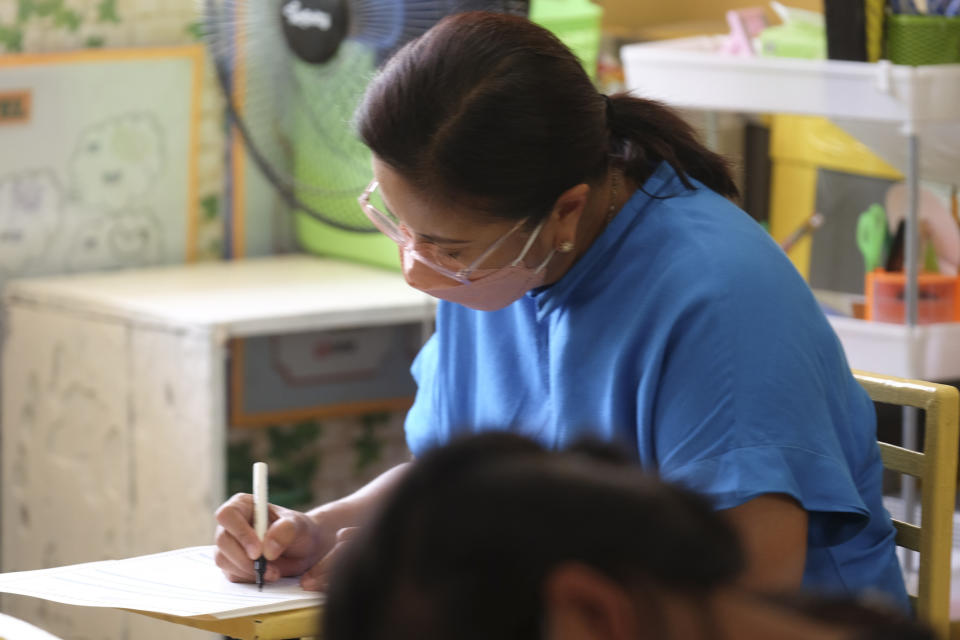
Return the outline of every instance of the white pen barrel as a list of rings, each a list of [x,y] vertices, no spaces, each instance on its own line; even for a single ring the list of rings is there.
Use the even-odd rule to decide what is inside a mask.
[[[256,462],[253,466],[253,487],[254,509],[254,528],[258,537],[262,540],[266,534],[268,523],[268,467],[266,463],[262,462]]]

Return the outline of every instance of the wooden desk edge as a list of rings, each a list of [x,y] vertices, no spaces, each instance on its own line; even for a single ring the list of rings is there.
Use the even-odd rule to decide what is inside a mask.
[[[130,612],[174,623],[217,633],[241,640],[285,640],[291,638],[319,637],[322,617],[322,606],[304,608],[232,618],[217,619],[206,617],[185,617],[139,610],[125,609]]]

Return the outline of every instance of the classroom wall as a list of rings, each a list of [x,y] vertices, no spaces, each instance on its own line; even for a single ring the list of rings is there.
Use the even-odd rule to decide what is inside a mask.
[[[272,472],[283,475],[275,482],[304,490],[290,492],[288,503],[303,505],[334,498],[352,490],[383,469],[408,458],[402,437],[402,413],[278,425],[274,428],[237,430],[230,434],[229,471],[235,489],[239,490],[248,483],[251,456],[273,461]],[[96,48],[169,46],[201,42],[201,0],[0,0],[0,54],[57,52]],[[224,226],[223,197],[226,174],[224,105],[211,68],[208,64],[203,85],[198,171],[198,193],[201,216],[198,245],[199,260],[220,260],[223,250]],[[283,239],[261,238],[247,243],[248,254],[271,253],[271,247],[284,249]],[[293,439],[302,445],[295,456],[288,445]],[[269,220],[259,226],[274,231],[279,225]],[[275,216],[274,210],[260,215]]]

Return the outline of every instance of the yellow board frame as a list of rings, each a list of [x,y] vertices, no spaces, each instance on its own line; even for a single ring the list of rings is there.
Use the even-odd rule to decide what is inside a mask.
[[[245,390],[244,371],[246,366],[245,339],[232,339],[229,346],[231,355],[229,367],[229,412],[228,421],[230,428],[250,428],[269,427],[307,420],[318,420],[383,412],[407,411],[413,404],[414,396],[389,397],[366,401],[340,402],[293,409],[255,412],[248,412],[244,405]]]
[[[195,262],[198,254],[199,219],[198,178],[199,135],[201,116],[201,96],[203,80],[204,46],[199,44],[167,47],[92,49],[63,52],[7,54],[0,56],[0,69],[8,68],[58,64],[74,64],[120,62],[178,58],[184,58],[192,62],[191,77],[192,90],[190,109],[190,120],[187,186],[187,235],[185,251],[185,262]]]

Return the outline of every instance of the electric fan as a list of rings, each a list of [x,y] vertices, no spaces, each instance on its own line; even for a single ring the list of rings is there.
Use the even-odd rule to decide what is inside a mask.
[[[369,152],[355,136],[351,126],[353,113],[376,69],[404,43],[423,33],[444,16],[475,9],[527,15],[528,0],[204,0],[204,20],[207,42],[230,117],[251,160],[293,213],[295,232],[302,247],[308,251],[396,267],[396,247],[377,234],[355,201],[372,177]]]

